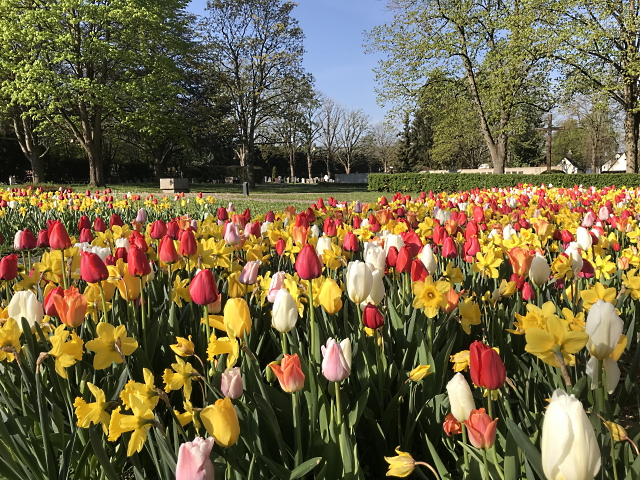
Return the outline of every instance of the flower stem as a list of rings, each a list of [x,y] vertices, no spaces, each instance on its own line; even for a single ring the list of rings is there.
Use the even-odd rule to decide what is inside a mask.
[[[310,328],[311,350],[311,356],[310,354],[311,361],[314,366],[320,363],[320,359],[319,348],[317,344],[316,332],[315,317],[315,310],[313,300],[313,293],[312,280],[309,280],[309,308]]]
[[[209,321],[208,305],[203,305],[203,312],[204,318],[206,339],[205,343],[205,347],[208,347],[209,341],[210,343],[211,333],[211,327]],[[207,369],[205,373],[206,377],[209,382],[211,381],[210,374],[210,369]]]
[[[340,383],[338,382],[334,382],[335,386],[336,406],[336,424],[339,428],[340,427],[342,422],[342,411],[340,393]]]
[[[493,390],[489,390],[488,393],[488,414],[491,420],[492,419],[493,421]]]
[[[302,425],[300,415],[300,408],[298,400],[298,393],[293,391],[292,396],[292,402],[294,418],[295,442],[296,449],[295,450],[295,467],[297,467],[301,464],[303,459],[302,444]]]
[[[140,275],[139,279],[140,285],[140,293],[141,311],[142,333],[142,338],[143,348],[146,354],[150,355],[147,349],[146,326],[146,309],[144,303],[144,285],[142,277]]]
[[[62,271],[62,276],[63,288],[66,290],[68,288],[67,283],[65,267],[65,261],[64,250],[61,249],[62,261],[61,269]]]
[[[99,286],[102,303],[103,311],[103,315],[102,317],[104,322],[108,322],[107,313],[107,308],[105,296],[102,281],[98,283]]]
[[[485,480],[490,480],[489,471],[488,466],[486,449],[482,449],[483,460],[485,476]]]
[[[614,476],[614,480],[618,480],[618,473],[616,467],[615,445],[615,439],[614,441],[612,434],[611,436],[611,451],[610,451],[612,463],[612,468]]]
[[[505,480],[504,474],[501,469],[499,465],[496,447],[495,443],[491,448],[493,456],[495,466],[501,479],[501,480]]]
[[[286,333],[282,332],[281,333],[281,342],[283,356],[285,354],[288,354],[288,347]]]
[[[465,468],[464,473],[464,477],[465,479],[469,471],[469,463],[468,454],[467,450],[463,448],[464,464]],[[463,421],[461,423],[462,431],[463,443],[468,446],[468,438],[466,426]]]
[[[562,353],[558,350],[553,350],[554,355],[561,370],[561,372],[567,387],[572,387],[572,382],[570,376],[566,367]]]

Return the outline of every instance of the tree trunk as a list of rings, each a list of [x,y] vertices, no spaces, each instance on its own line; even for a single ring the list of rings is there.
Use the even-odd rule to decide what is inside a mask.
[[[86,150],[89,160],[90,176],[90,180],[89,185],[97,187],[100,187],[105,185],[104,173],[103,168],[103,161],[100,149],[95,148],[95,144],[90,146],[87,146]]]
[[[330,179],[331,177],[330,162],[330,158],[328,155],[325,159],[326,169],[327,171],[327,175]]]
[[[295,183],[295,153],[292,154],[290,151],[289,157],[290,174],[291,182]]]
[[[637,169],[638,128],[638,115],[633,110],[635,107],[637,102],[633,94],[634,94],[633,89],[631,85],[625,85],[625,117],[624,121],[626,160],[626,173],[636,173]]]
[[[307,153],[307,158],[308,176],[309,180],[312,180],[312,157],[310,153],[308,151]]]
[[[40,148],[30,154],[29,157],[30,162],[33,173],[33,183],[36,184],[44,183],[45,181],[44,161],[43,156],[47,150],[43,147]]]
[[[501,134],[498,138],[497,142],[487,142],[487,146],[491,157],[494,169],[493,170],[493,174],[504,174],[505,170],[506,159],[507,149],[506,150],[507,143],[507,139],[506,135]]]
[[[156,180],[159,180],[166,177],[166,164],[165,159],[164,157],[160,157],[155,159],[155,172]]]

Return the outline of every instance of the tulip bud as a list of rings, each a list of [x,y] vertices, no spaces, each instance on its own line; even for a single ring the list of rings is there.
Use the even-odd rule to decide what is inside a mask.
[[[549,279],[551,272],[550,266],[549,265],[544,257],[538,253],[532,258],[531,263],[529,270],[529,276],[533,283],[539,286],[545,284]]]
[[[140,208],[136,216],[136,222],[141,223],[146,223],[147,219],[147,213],[145,209],[144,208]]]
[[[464,377],[461,373],[456,373],[452,379],[448,383],[446,388],[449,399],[452,414],[460,423],[468,419],[471,411],[475,409],[475,405],[470,387]]]
[[[212,272],[208,269],[204,269],[197,273],[192,280],[189,286],[189,292],[193,302],[199,305],[207,305],[215,302],[218,297],[218,289]]]
[[[573,395],[567,395],[562,389],[557,389],[553,395],[544,417],[541,439],[541,452],[542,468],[548,480],[593,480],[600,469],[601,463],[601,455],[593,428],[579,400]]]
[[[376,329],[381,328],[384,324],[384,318],[378,308],[370,303],[365,306],[363,313],[362,320],[365,327],[372,329]]]
[[[214,468],[210,458],[210,454],[214,444],[214,437],[209,437],[206,439],[197,436],[192,442],[183,443],[180,447],[176,467],[176,475],[175,480],[214,480]]]
[[[341,381],[349,376],[351,368],[351,343],[349,339],[345,339],[341,343],[337,343],[333,338],[328,338],[326,345],[321,346],[323,358],[322,363],[322,372],[327,380],[337,382]]]
[[[232,399],[236,399],[241,397],[243,393],[243,382],[240,369],[239,367],[235,367],[222,373],[221,380],[221,387],[220,389],[223,395]]]
[[[272,327],[279,331],[281,333],[285,333],[291,330],[295,327],[298,317],[298,312],[296,303],[294,299],[287,289],[281,288],[277,293],[273,306],[272,313]]]
[[[385,288],[383,279],[384,277],[384,271],[375,269],[372,274],[372,286],[368,296],[365,302],[375,305],[379,305],[383,299],[385,294]],[[369,266],[371,264],[366,264]]]
[[[610,356],[617,345],[623,332],[624,323],[620,317],[616,313],[615,306],[610,303],[599,299],[591,308],[587,317],[585,331],[589,336],[587,347],[592,355],[598,359],[603,360]]]
[[[479,449],[489,449],[494,445],[498,418],[492,420],[486,413],[484,408],[479,409],[476,409],[471,412],[468,419],[464,421],[468,431],[469,439],[472,445]]]
[[[400,235],[390,234],[386,236],[385,241],[384,247],[385,255],[388,256],[389,249],[394,246],[398,252],[404,245],[404,241]]]
[[[197,252],[197,245],[193,231],[189,229],[183,231],[181,235],[180,234],[179,251],[180,255],[187,257],[194,256]]]
[[[350,262],[347,267],[346,282],[348,296],[354,303],[358,304],[366,300],[371,291],[373,280],[372,274],[370,269],[365,262],[358,261]]]
[[[495,390],[499,388],[504,384],[506,377],[506,370],[502,361],[498,353],[490,347],[477,340],[470,345],[470,357],[469,362],[471,379],[475,385],[491,390]]]
[[[345,251],[351,252],[355,252],[359,251],[359,243],[357,238],[353,232],[347,232],[345,235],[342,246]]]
[[[127,262],[129,274],[132,276],[137,276],[142,277],[151,273],[151,267],[148,259],[144,251],[135,245],[131,245],[127,252]]]
[[[243,241],[239,233],[237,225],[230,223],[226,224],[226,225],[226,230],[224,236],[225,243],[231,246],[239,245]]]
[[[342,291],[336,282],[332,278],[327,278],[323,283],[317,295],[318,301],[321,306],[328,314],[333,315],[337,313],[341,310],[343,304],[341,299],[342,295]]]

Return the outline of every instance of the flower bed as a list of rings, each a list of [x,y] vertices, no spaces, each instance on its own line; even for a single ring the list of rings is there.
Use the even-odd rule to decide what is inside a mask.
[[[638,188],[547,188],[525,187],[385,198],[369,204],[320,199],[301,212],[292,207],[257,215],[215,205],[213,197],[111,198],[110,193],[3,191],[0,206],[0,230],[17,251],[0,259],[1,294],[0,329],[0,476],[9,479],[163,479],[256,478],[376,479],[386,475],[456,479],[632,479],[640,472],[638,410],[638,326],[635,320],[640,290]]]

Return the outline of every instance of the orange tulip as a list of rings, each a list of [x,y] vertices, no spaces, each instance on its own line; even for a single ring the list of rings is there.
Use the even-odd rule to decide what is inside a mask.
[[[303,245],[307,243],[309,228],[300,226],[292,226],[292,237],[296,245]]]
[[[452,286],[449,291],[445,297],[447,302],[447,306],[441,309],[449,314],[458,306],[459,300],[460,295],[459,295]]]
[[[278,379],[283,391],[290,393],[298,391],[304,388],[305,378],[301,368],[300,360],[297,354],[290,355],[285,354],[279,365],[274,362],[269,365],[275,375]]]
[[[57,295],[53,296],[53,299],[57,313],[62,323],[73,328],[80,326],[84,321],[87,309],[87,300],[85,296],[79,293],[78,289],[73,286],[64,291],[64,295]]]
[[[513,268],[514,273],[521,277],[528,273],[533,256],[530,253],[529,249],[517,247],[510,250],[507,255],[511,264]]]

